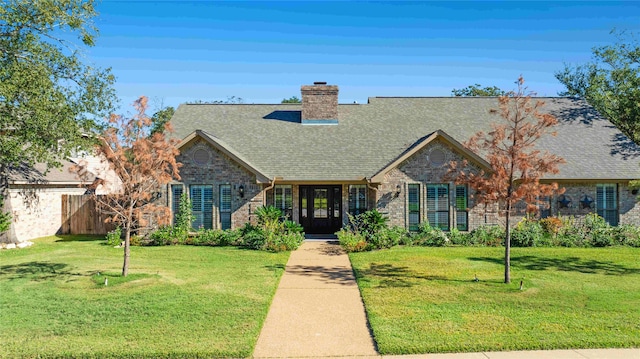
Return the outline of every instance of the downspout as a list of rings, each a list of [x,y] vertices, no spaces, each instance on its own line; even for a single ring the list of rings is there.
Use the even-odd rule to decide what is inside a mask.
[[[266,206],[267,204],[267,192],[275,187],[275,182],[276,184],[277,177],[273,177],[275,178],[271,181],[271,185],[268,187],[263,189],[264,194],[263,197],[263,206]]]

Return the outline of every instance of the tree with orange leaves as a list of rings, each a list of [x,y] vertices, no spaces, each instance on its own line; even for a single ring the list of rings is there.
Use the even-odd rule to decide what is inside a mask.
[[[174,179],[180,179],[179,172],[180,163],[175,160],[179,152],[176,147],[178,140],[168,139],[162,131],[152,132],[153,121],[146,115],[147,105],[147,98],[143,96],[133,103],[136,113],[131,119],[114,114],[110,116],[106,130],[98,138],[98,144],[95,151],[97,156],[103,158],[120,180],[114,191],[99,195],[94,191],[92,195],[102,211],[109,216],[107,220],[120,226],[124,234],[124,260],[122,272],[123,277],[128,274],[131,233],[146,228],[150,223],[165,224],[170,220],[170,210],[165,206],[156,205],[156,200],[162,187]],[[73,169],[84,178],[89,178],[89,168],[86,162],[82,161]],[[166,133],[171,131],[170,124],[165,124]]]
[[[524,201],[527,205],[527,212],[536,212],[539,198],[551,195],[559,189],[556,183],[540,184],[540,178],[546,174],[554,174],[559,172],[558,166],[565,162],[562,158],[548,152],[537,149],[535,145],[536,141],[545,135],[555,135],[553,128],[557,123],[557,119],[552,115],[540,112],[543,101],[532,99],[531,94],[524,85],[524,80],[521,75],[516,82],[518,89],[498,98],[499,108],[489,111],[500,116],[504,122],[492,124],[492,130],[486,134],[481,131],[472,136],[464,145],[472,151],[486,158],[491,166],[491,174],[480,171],[468,171],[467,161],[451,162],[449,176],[455,176],[456,184],[466,184],[475,191],[474,198],[478,204],[497,204],[504,210],[506,231],[505,242],[505,283],[510,283],[510,258],[511,236],[510,221],[512,209],[517,202]]]

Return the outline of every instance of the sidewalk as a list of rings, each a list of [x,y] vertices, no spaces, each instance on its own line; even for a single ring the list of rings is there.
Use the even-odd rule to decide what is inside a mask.
[[[319,358],[323,357],[365,359],[371,358],[382,359],[552,359],[640,359],[640,349],[588,349],[537,351],[496,352],[386,356],[380,356],[377,352],[367,322],[364,308],[348,257],[338,245],[323,241],[305,241],[297,251],[292,252],[270,308],[269,312],[254,351],[253,358]]]
[[[274,298],[253,354],[253,358],[294,357],[310,357],[363,356],[378,357],[374,342],[368,328],[364,308],[348,257],[337,245],[324,241],[305,241],[299,249],[292,252]]]

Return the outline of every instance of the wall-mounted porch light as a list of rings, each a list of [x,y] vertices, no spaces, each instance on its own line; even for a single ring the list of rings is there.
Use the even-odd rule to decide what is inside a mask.
[[[243,190],[245,190],[243,185],[240,185],[238,188],[238,194],[240,198],[244,198],[245,191]]]
[[[396,184],[395,193],[395,197],[398,197],[400,195],[401,191],[402,188],[400,184],[398,184],[397,186]]]

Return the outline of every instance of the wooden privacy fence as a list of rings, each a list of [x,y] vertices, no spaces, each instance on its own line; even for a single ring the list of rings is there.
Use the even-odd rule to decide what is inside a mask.
[[[116,227],[110,223],[105,223],[106,216],[102,215],[91,195],[62,195],[62,221],[61,230],[62,234],[83,234],[104,235]]]

